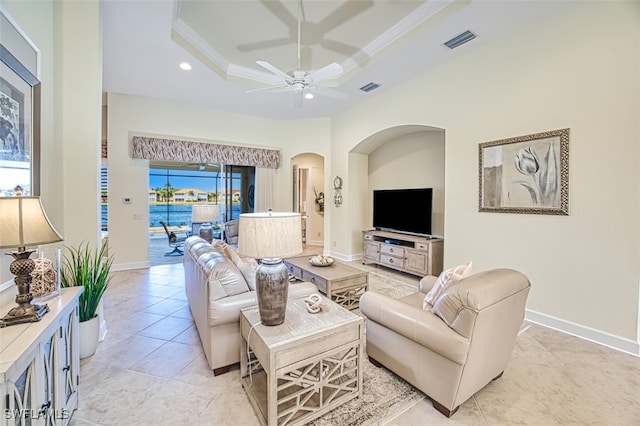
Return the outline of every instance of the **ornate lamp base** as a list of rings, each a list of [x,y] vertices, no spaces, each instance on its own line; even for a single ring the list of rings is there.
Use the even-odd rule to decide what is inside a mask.
[[[18,306],[11,309],[7,315],[0,320],[0,327],[4,327],[24,323],[40,321],[44,315],[50,311],[48,305],[38,305],[29,303],[24,306]]]
[[[286,308],[288,293],[288,269],[280,257],[273,259],[263,259],[256,271],[256,287],[258,306],[262,324],[268,326],[275,326],[283,323],[285,319]]]
[[[14,280],[18,288],[18,293],[15,300],[18,305],[10,310],[8,314],[0,320],[0,327],[4,327],[24,323],[40,321],[45,314],[50,311],[48,305],[36,305],[31,303],[33,297],[30,292],[31,274],[35,267],[35,262],[28,257],[36,250],[25,250],[23,246],[17,251],[6,253],[13,256],[15,260],[10,264],[10,270],[15,276]]]

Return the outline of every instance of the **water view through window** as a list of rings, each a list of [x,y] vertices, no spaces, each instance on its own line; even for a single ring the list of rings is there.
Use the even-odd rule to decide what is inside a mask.
[[[199,165],[188,164],[178,168],[163,168],[151,166],[149,170],[149,227],[161,227],[160,220],[171,226],[185,227],[190,224],[192,208],[194,204],[216,204],[220,206],[220,223],[233,219],[237,219],[242,211],[241,201],[242,197],[242,169],[226,168],[221,171],[219,166]]]
[[[220,207],[219,224],[232,219],[238,219],[240,214],[253,211],[253,190],[255,178],[255,168],[247,166],[224,166],[187,163],[151,162],[149,169],[148,197],[149,209],[149,229],[162,228],[160,221],[172,227],[189,227],[191,223],[192,206],[198,204],[214,204]],[[108,230],[108,209],[105,165],[105,172],[103,177],[104,185],[102,189],[102,231]]]

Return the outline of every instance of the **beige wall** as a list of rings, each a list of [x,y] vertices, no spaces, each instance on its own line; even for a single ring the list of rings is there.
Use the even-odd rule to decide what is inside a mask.
[[[444,236],[445,168],[445,136],[443,131],[432,130],[412,133],[395,138],[382,145],[369,154],[368,169],[368,205],[367,212],[369,216],[367,228],[372,228],[372,192],[376,189],[417,188],[433,188],[432,229],[432,234],[439,236]],[[411,207],[409,201],[406,206],[399,206],[399,214],[402,214],[402,209]]]
[[[82,240],[94,245],[99,242],[99,211],[98,198],[100,106],[102,57],[101,48],[101,37],[98,0],[89,0],[84,2],[14,1],[0,1],[2,7],[40,51],[41,111],[41,195],[43,204],[49,218],[58,231],[65,237],[64,245],[78,245]],[[13,278],[8,271],[8,256],[2,256],[0,262],[0,283]]]
[[[148,266],[148,160],[133,160],[130,156],[131,139],[135,135],[156,135],[188,140],[265,147],[276,147],[282,150],[282,164],[275,174],[273,208],[277,211],[290,211],[292,196],[291,157],[304,152],[316,152],[324,157],[328,156],[329,119],[319,119],[288,121],[279,121],[217,111],[145,98],[114,94],[110,94],[108,98],[109,194],[109,239],[113,252],[117,254],[114,268],[119,269]],[[133,203],[124,205],[121,201],[123,197],[130,197]]]
[[[516,31],[507,38],[493,42],[448,63],[387,93],[381,93],[370,101],[332,120],[332,174],[343,174],[349,165],[349,151],[361,141],[384,129],[400,125],[424,124],[445,129],[446,136],[445,267],[472,259],[476,270],[498,267],[511,267],[526,272],[533,284],[527,307],[551,322],[560,318],[568,328],[578,323],[586,334],[591,330],[621,337],[620,343],[636,349],[638,316],[639,242],[638,143],[639,139],[640,91],[638,43],[639,23],[638,3],[569,3],[555,13]],[[485,213],[478,213],[478,143],[566,127],[571,129],[570,156],[570,215],[566,217]],[[362,215],[357,206],[331,210],[331,232],[338,240],[337,252],[357,252],[359,233],[344,228],[350,218]],[[339,235],[352,235],[352,241],[339,241]],[[363,191],[368,187],[364,183],[357,187]],[[348,194],[345,198],[347,203],[355,196]]]

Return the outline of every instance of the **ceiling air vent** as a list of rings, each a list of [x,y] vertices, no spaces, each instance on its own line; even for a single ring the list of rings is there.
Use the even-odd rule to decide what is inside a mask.
[[[380,87],[380,84],[379,84],[371,82],[361,87],[360,90],[364,91],[365,92],[369,92],[374,90]]]
[[[451,49],[456,48],[465,43],[477,37],[478,35],[468,30],[456,36],[444,43],[444,45]]]

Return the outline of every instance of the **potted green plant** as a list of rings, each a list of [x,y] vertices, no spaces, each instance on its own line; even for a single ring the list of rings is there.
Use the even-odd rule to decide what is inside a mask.
[[[85,358],[94,354],[98,344],[100,321],[96,312],[99,304],[111,280],[109,273],[113,262],[113,257],[105,256],[107,249],[106,243],[98,249],[91,249],[88,243],[82,242],[78,248],[66,247],[61,269],[61,287],[70,287],[81,286],[85,288],[79,298],[80,344],[80,358]]]

